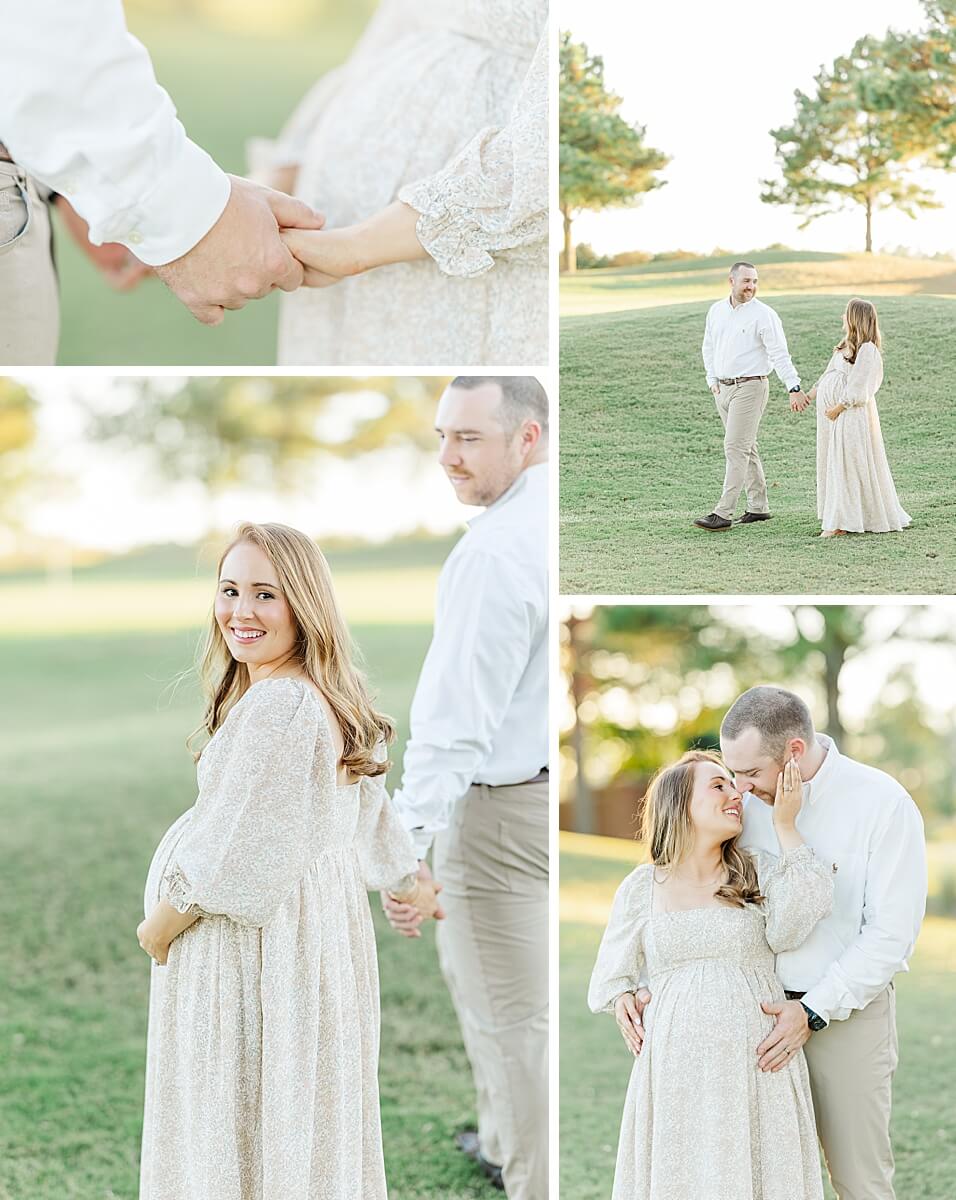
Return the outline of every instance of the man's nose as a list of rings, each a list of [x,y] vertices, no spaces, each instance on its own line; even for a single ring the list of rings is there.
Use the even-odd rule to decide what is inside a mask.
[[[743,780],[739,781],[735,780],[733,785],[742,796],[745,793],[750,792],[753,788],[753,782],[748,780]]]
[[[444,466],[448,466],[460,463],[460,456],[459,452],[446,442],[442,446],[439,452],[438,460],[440,465]]]

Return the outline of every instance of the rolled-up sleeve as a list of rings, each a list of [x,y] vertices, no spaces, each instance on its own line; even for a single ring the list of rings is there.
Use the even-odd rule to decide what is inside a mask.
[[[127,31],[121,0],[37,0],[18,7],[16,18],[5,21],[0,46],[0,112],[4,113],[1,135],[16,162],[55,191],[65,195],[90,226],[90,239],[96,244],[110,241],[123,243],[146,264],[159,265],[181,257],[205,235],[222,214],[230,194],[229,179],[207,153],[188,139],[169,96],[157,83],[147,50]]]

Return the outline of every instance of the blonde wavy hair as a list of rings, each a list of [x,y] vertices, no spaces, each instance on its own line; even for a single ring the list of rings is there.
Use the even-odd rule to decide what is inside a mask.
[[[647,843],[653,864],[665,869],[672,869],[687,858],[693,846],[694,834],[690,811],[697,763],[709,763],[724,766],[719,755],[710,751],[692,750],[687,752],[675,763],[661,768],[651,780],[645,798],[642,826],[642,838]],[[755,863],[751,856],[738,847],[739,833],[721,845],[721,859],[728,881],[717,890],[716,896],[735,907],[762,903]]]
[[[340,726],[344,742],[342,762],[351,775],[377,776],[385,773],[391,764],[376,757],[377,748],[394,740],[395,729],[391,719],[375,710],[363,674],[354,663],[358,655],[337,603],[328,564],[315,542],[300,531],[280,524],[243,523],[220,558],[216,575],[217,587],[225,558],[238,544],[251,543],[267,554],[278,575],[278,582],[295,623],[297,638],[293,658],[327,700]],[[207,701],[203,720],[187,741],[197,760],[201,754],[192,744],[201,735],[211,738],[250,685],[248,672],[233,658],[213,612],[199,651],[196,669]]]
[[[860,346],[867,342],[872,342],[879,351],[882,347],[881,336],[876,308],[872,303],[858,298],[853,298],[848,302],[845,314],[846,334],[834,350],[848,352],[844,355],[850,363],[854,363]]]

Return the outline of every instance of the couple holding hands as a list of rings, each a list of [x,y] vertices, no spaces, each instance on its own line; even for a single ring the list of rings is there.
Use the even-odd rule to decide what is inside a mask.
[[[883,381],[882,341],[875,305],[861,299],[850,299],[843,316],[843,334],[818,382],[805,394],[789,353],[782,324],[776,312],[757,298],[758,276],[755,265],[741,261],[731,267],[729,297],[712,305],[707,316],[702,351],[707,380],[724,427],[725,477],[722,495],[713,511],[693,524],[708,531],[730,530],[741,491],[746,491],[747,503],[740,525],[770,520],[767,485],[757,446],[758,427],[769,398],[769,373],[772,368],[789,389],[791,411],[800,412],[813,402],[817,403],[817,514],[824,539],[850,533],[901,531],[912,520],[900,505],[886,455],[875,397]]]
[[[127,289],[154,272],[203,324],[219,324],[228,310],[282,290],[278,359],[283,365],[536,364],[547,360],[547,0],[500,0],[479,6],[468,0],[382,0],[347,62],[322,77],[293,113],[278,139],[249,141],[250,179],[228,175],[187,135],[142,46],[128,33],[120,0],[37,0],[6,23],[0,56],[0,363],[45,364],[55,360],[59,329],[57,281],[51,242],[50,208],[58,205],[66,227],[116,287]]]

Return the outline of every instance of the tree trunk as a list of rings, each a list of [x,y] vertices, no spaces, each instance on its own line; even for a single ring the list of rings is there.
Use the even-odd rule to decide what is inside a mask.
[[[866,240],[865,251],[872,254],[872,199],[868,196],[866,199]]]
[[[561,270],[568,273],[574,273],[576,269],[576,258],[575,249],[572,238],[572,221],[570,209],[562,206],[564,237],[564,246],[561,261]]]
[[[583,647],[579,627],[583,622],[572,615],[567,621],[570,646],[571,691],[574,704],[575,718],[570,741],[576,764],[574,822],[577,832],[592,834],[596,832],[596,824],[593,797],[586,778],[584,766],[585,749],[583,745],[583,731],[579,713],[580,704],[589,687],[590,680],[580,670]]]

